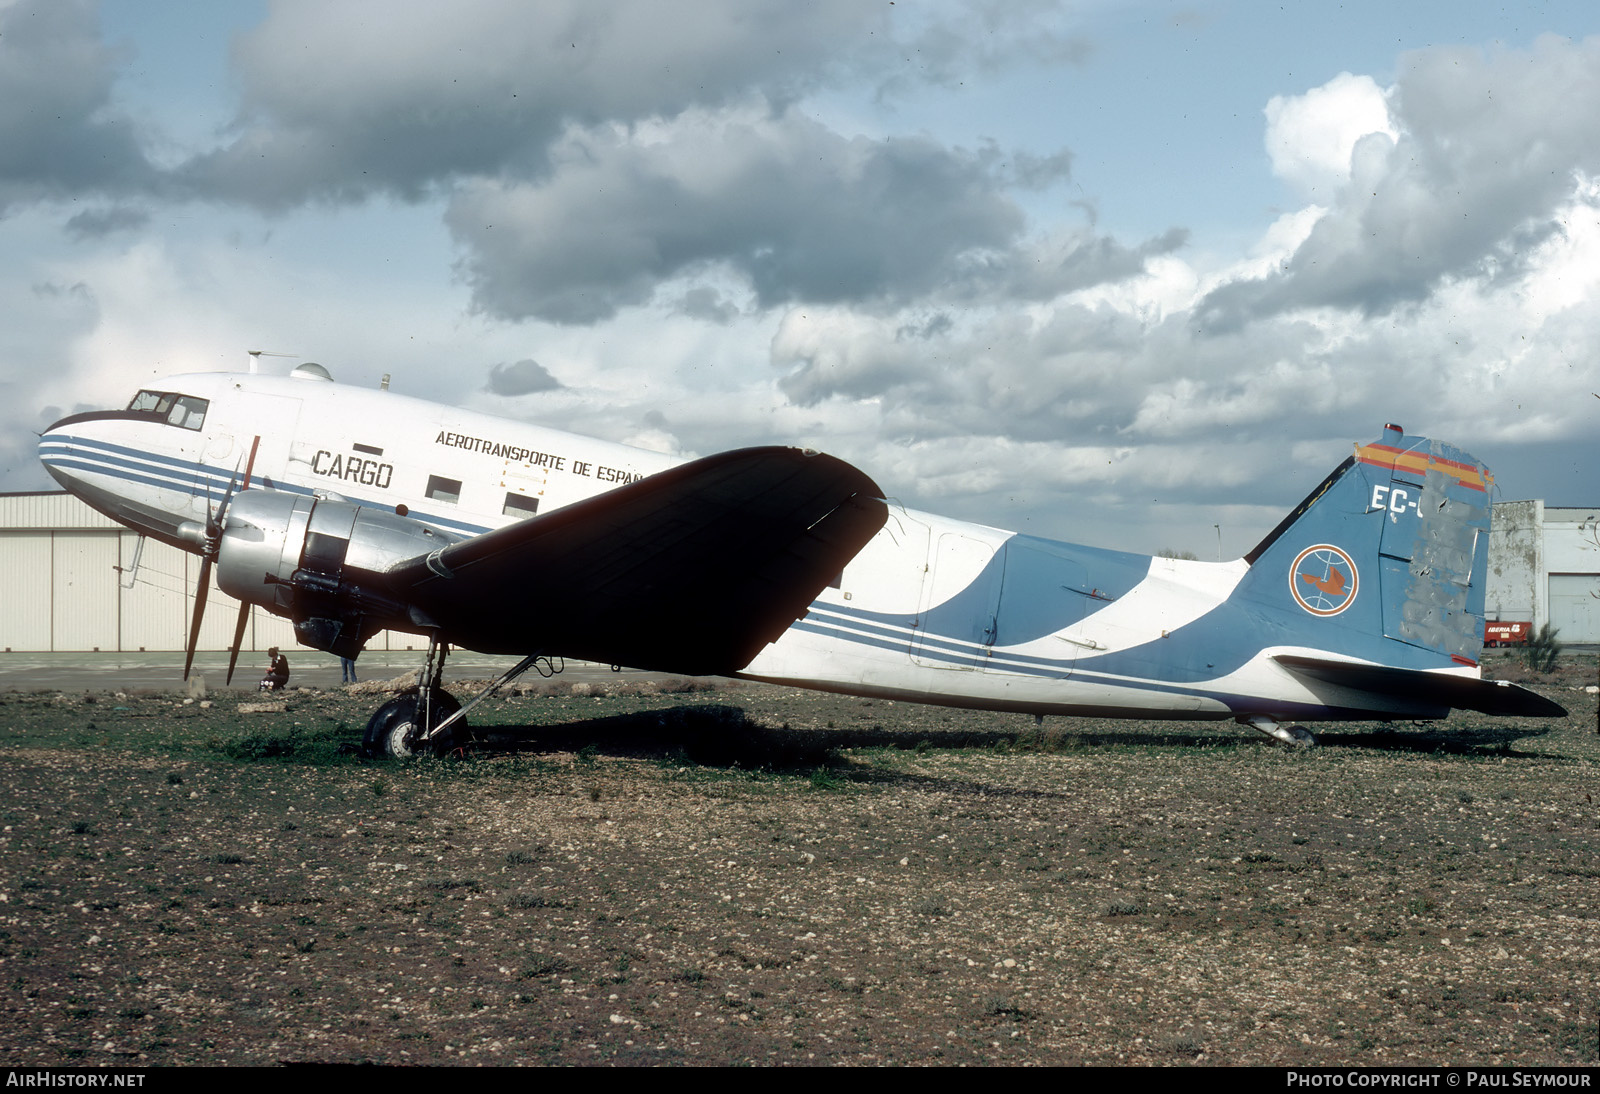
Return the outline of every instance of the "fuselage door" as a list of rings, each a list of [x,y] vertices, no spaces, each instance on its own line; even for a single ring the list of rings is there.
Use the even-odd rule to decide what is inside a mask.
[[[915,663],[929,667],[964,670],[984,667],[996,637],[997,617],[1004,570],[1004,556],[987,543],[955,533],[941,533],[930,557],[928,574],[922,589],[922,604],[913,637],[912,658]]]
[[[219,422],[218,432],[231,440],[231,455],[226,471],[237,471],[241,483],[254,439],[259,436],[252,473],[251,488],[261,488],[276,485],[293,463],[296,473],[309,477],[309,464],[316,446],[296,443],[295,438],[300,418],[302,401],[298,398],[230,390],[223,408],[224,420]]]

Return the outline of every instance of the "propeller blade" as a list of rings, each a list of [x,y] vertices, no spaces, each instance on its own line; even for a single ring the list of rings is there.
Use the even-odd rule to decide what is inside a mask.
[[[202,561],[196,592],[190,631],[186,648],[186,656],[183,677],[187,681],[192,666],[209,591],[212,565],[212,558],[207,554]]]
[[[230,655],[225,685],[230,685],[242,644],[243,633],[249,620],[251,605],[247,602],[242,602],[237,620],[233,639],[230,649]]]
[[[202,553],[202,561],[186,652],[183,679],[188,680],[197,645],[208,595],[212,568],[219,555],[221,538],[225,528],[226,515],[238,485],[239,473],[236,465],[222,499],[213,511],[210,505],[210,491],[207,485],[206,545]],[[230,653],[227,682],[231,683],[250,607],[247,602],[242,604]],[[255,436],[245,468],[243,489],[248,490],[261,437]]]
[[[221,535],[226,512],[231,502],[237,483],[238,471],[237,466],[230,475],[230,480],[220,502],[213,512],[208,503],[207,516],[207,536],[214,540]]]

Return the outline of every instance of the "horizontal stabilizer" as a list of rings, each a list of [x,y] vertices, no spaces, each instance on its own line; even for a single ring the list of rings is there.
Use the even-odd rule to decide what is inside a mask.
[[[1568,712],[1558,704],[1528,689],[1503,681],[1495,681],[1424,671],[1284,654],[1273,656],[1274,660],[1299,676],[1362,691],[1502,716],[1565,717]]]

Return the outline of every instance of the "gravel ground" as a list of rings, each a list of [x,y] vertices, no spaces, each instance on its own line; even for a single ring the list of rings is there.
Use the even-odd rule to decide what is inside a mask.
[[[1228,724],[1033,720],[738,684],[697,691],[557,685],[490,703],[476,719],[484,743],[463,758],[395,765],[346,754],[376,699],[347,693],[293,693],[282,712],[240,713],[254,695],[214,693],[203,705],[169,693],[0,693],[0,1051],[9,1065],[380,1063],[1595,1064],[1600,975],[1600,817],[1593,799],[1599,749],[1591,657],[1542,688],[1573,711],[1561,722],[1462,715],[1431,727],[1324,726],[1319,748],[1294,751]]]

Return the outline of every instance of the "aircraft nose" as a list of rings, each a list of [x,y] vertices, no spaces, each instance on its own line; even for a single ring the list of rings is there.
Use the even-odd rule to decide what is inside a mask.
[[[75,447],[70,436],[58,427],[64,424],[64,420],[53,425],[40,434],[37,453],[40,461],[51,476],[62,486],[70,491],[79,480],[71,468]]]

